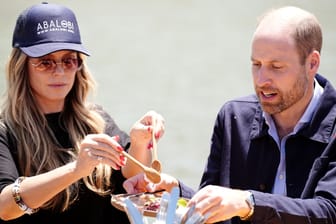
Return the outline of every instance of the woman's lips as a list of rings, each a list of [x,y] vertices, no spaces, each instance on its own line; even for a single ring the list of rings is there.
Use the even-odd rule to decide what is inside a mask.
[[[62,87],[67,85],[64,83],[52,83],[54,84],[49,84],[49,86],[54,87]]]
[[[48,86],[50,89],[50,91],[65,91],[67,89],[67,85],[64,83],[52,83],[54,84],[49,84]]]

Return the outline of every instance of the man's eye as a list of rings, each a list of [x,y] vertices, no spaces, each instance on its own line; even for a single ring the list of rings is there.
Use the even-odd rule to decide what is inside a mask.
[[[281,69],[283,67],[279,65],[272,65],[272,68],[275,69]]]

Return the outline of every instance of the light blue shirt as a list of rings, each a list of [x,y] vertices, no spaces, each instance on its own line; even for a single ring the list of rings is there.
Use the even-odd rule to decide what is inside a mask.
[[[319,100],[324,90],[318,83],[315,79],[315,84],[314,93],[312,98],[308,106],[303,115],[298,122],[294,128],[292,132],[280,139],[277,132],[274,121],[270,115],[264,112],[263,115],[269,128],[268,132],[271,137],[275,140],[280,150],[280,161],[277,172],[275,180],[273,187],[272,193],[276,194],[287,195],[286,186],[286,174],[285,147],[287,139],[292,135],[296,134],[300,130],[302,126],[310,121],[317,106]]]

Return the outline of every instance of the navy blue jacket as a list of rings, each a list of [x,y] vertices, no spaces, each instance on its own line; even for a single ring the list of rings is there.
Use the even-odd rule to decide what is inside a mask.
[[[278,223],[295,224],[318,223],[336,223],[336,155],[331,155],[330,159],[322,172],[318,172],[314,180],[305,186],[310,176],[314,161],[321,156],[329,142],[333,139],[332,134],[335,125],[336,111],[336,91],[326,79],[317,74],[316,78],[320,85],[324,88],[324,92],[310,123],[305,126],[296,134],[288,139],[286,143],[286,174],[287,196],[274,195],[270,193],[272,189],[280,158],[280,151],[276,143],[268,133],[268,128],[262,115],[262,109],[255,95],[250,96],[227,102],[218,113],[214,127],[211,142],[211,148],[206,167],[201,180],[200,188],[209,185],[218,185],[233,188],[252,190],[256,202],[254,214],[251,219],[251,223]],[[237,216],[230,220],[222,223],[231,224],[242,223]],[[182,194],[189,196],[193,193],[182,185]],[[317,170],[321,169],[320,160],[314,166]],[[332,147],[331,154],[335,154],[336,147]],[[305,187],[305,194],[302,195]]]

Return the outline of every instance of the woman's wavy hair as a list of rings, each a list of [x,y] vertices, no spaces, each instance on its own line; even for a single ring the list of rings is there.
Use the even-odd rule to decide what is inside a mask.
[[[94,111],[94,106],[87,103],[87,99],[90,92],[94,90],[95,86],[95,82],[89,71],[85,61],[85,55],[78,53],[78,56],[84,61],[81,69],[77,71],[73,87],[66,97],[64,108],[60,116],[60,123],[67,131],[74,149],[64,149],[58,143],[54,134],[48,125],[45,115],[38,106],[29,83],[29,79],[27,65],[28,56],[19,49],[13,47],[7,67],[6,75],[7,83],[7,89],[5,96],[1,113],[1,118],[6,125],[10,134],[14,139],[17,148],[18,156],[18,167],[20,175],[27,176],[32,176],[44,173],[59,167],[76,159],[79,148],[79,144],[87,134],[104,132],[105,123],[102,117]],[[93,191],[103,195],[109,193],[111,188],[110,178],[112,171],[110,167],[103,165],[99,165],[89,177],[82,178],[87,187]],[[50,209],[58,211],[65,211],[69,206],[77,197],[79,192],[80,184],[77,182],[68,187],[42,206],[43,209]]]

